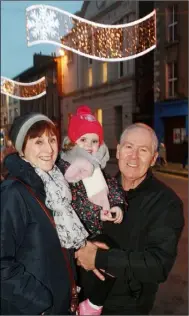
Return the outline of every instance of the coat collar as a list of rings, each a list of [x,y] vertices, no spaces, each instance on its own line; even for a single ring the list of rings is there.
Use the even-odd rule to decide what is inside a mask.
[[[9,173],[8,178],[14,177],[19,179],[25,183],[33,189],[38,196],[40,195],[45,196],[44,185],[41,179],[37,174],[34,169],[30,164],[31,163],[27,162],[20,157],[17,153],[14,153],[7,156],[4,161],[4,164]]]
[[[152,177],[153,179],[153,174],[151,170],[152,169],[149,169],[144,180],[135,188],[133,189],[128,190],[130,191],[125,191],[128,198],[129,199],[134,197],[140,193],[141,192],[145,191],[147,186],[149,186],[149,182],[151,182]],[[120,185],[121,185],[121,173],[119,172],[116,176],[117,179]]]

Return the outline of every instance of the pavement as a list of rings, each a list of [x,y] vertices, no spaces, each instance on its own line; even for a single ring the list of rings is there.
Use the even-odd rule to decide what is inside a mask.
[[[171,174],[180,176],[184,177],[188,177],[188,167],[187,165],[185,169],[182,168],[182,164],[176,163],[167,162],[169,163],[165,166],[156,165],[153,169],[158,172]]]
[[[166,166],[161,166],[157,164],[153,167],[153,170],[157,172],[165,173],[179,176],[183,177],[188,178],[188,164],[185,169],[182,168],[182,164],[176,163],[174,163],[168,162]],[[116,158],[111,158],[108,163],[109,164],[117,164],[117,162]]]

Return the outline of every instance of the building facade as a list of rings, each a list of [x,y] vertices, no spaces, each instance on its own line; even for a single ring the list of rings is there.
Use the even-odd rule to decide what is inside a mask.
[[[130,60],[122,62],[104,62],[86,58],[66,51],[60,60],[61,74],[59,78],[60,85],[62,86],[63,96],[61,106],[61,112],[63,131],[64,137],[67,133],[67,128],[70,116],[80,104],[87,104],[92,108],[93,112],[102,124],[104,129],[105,142],[106,142],[112,155],[115,155],[116,146],[123,128],[132,123],[133,119],[133,113],[137,113],[136,104],[135,64],[135,60]],[[138,2],[134,1],[85,1],[79,15],[84,18],[93,21],[106,24],[120,24],[135,21],[138,17]]]
[[[42,113],[46,115],[56,123],[61,130],[60,123],[61,122],[60,115],[60,98],[58,93],[57,74],[57,63],[55,55],[50,56],[46,56],[41,54],[34,54],[33,62],[33,66],[20,74],[13,79],[23,82],[32,82],[37,80],[44,76],[45,76],[46,80],[46,94],[39,98],[31,100],[20,100],[20,114],[22,115],[33,112],[37,112]]]
[[[167,160],[173,162],[182,162],[184,148],[182,144],[186,134],[188,136],[188,1],[157,1],[155,5],[157,12],[157,48],[155,52],[154,65],[154,97],[155,101],[154,124],[159,141],[163,141],[165,143],[167,150]]]
[[[13,121],[16,117],[20,115],[20,100],[13,98],[4,94],[1,94],[1,137],[0,135],[1,140],[0,142],[2,148],[6,143],[7,135],[10,127]]]

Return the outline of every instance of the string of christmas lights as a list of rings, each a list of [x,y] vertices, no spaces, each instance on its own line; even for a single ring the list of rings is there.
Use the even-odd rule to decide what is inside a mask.
[[[47,78],[43,77],[36,81],[27,83],[20,82],[11,80],[11,79],[1,76],[1,93],[7,95],[16,99],[26,100],[30,100],[39,98],[46,94],[46,79]]]
[[[26,8],[26,20],[27,40],[28,46],[43,43],[48,43],[57,45],[80,55],[93,59],[111,62],[127,60],[135,58],[145,54],[152,50],[156,47],[156,12],[155,10],[146,16],[140,19],[130,23],[115,25],[102,24],[89,21],[52,6],[42,5],[34,5]]]

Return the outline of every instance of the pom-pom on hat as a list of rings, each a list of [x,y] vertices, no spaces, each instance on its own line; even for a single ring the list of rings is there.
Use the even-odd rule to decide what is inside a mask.
[[[103,130],[101,125],[99,122],[92,113],[90,108],[86,105],[81,105],[83,106],[78,107],[76,113],[71,117],[68,128],[68,136],[70,140],[74,143],[82,136],[89,133],[94,133],[98,135],[100,144],[104,143],[103,142]]]

